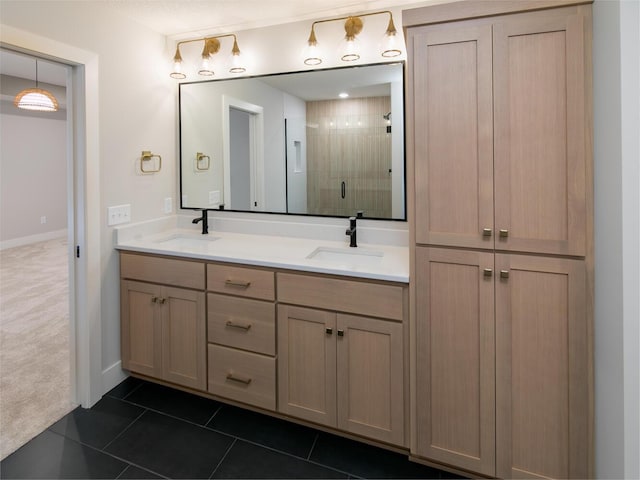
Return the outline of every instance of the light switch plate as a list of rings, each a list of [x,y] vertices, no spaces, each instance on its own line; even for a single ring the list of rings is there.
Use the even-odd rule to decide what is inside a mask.
[[[209,204],[211,205],[215,205],[220,203],[220,191],[209,191]]]
[[[131,222],[131,206],[132,205],[128,204],[123,205],[108,207],[108,226],[111,226]]]
[[[164,200],[164,213],[166,213],[167,214],[172,212],[172,198],[170,197],[166,197]]]

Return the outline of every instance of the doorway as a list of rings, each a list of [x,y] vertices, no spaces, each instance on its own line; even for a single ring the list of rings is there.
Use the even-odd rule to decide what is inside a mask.
[[[68,186],[68,254],[71,261],[69,267],[69,281],[70,353],[71,401],[86,408],[90,407],[100,399],[103,393],[101,359],[102,353],[100,299],[101,293],[100,256],[100,233],[99,120],[99,93],[98,58],[97,54],[25,31],[4,25],[0,32],[0,47],[6,49],[59,63],[67,67],[67,126],[66,130]]]
[[[237,210],[244,210],[265,211],[264,178],[264,107],[223,95],[223,117],[222,121],[223,143],[224,204],[226,209]]]
[[[2,99],[0,106],[2,121],[1,173],[2,213],[1,217],[0,288],[2,314],[0,318],[0,355],[3,367],[0,371],[2,440],[0,455],[3,458],[73,409],[71,374],[72,370],[70,309],[72,294],[69,288],[69,277],[73,264],[70,253],[74,235],[68,224],[68,212],[73,210],[69,180],[72,176],[67,161],[67,82],[70,66],[5,49],[0,49],[0,73],[2,77]],[[44,112],[18,109],[12,99],[23,89],[37,87],[50,91],[58,102],[58,111]]]

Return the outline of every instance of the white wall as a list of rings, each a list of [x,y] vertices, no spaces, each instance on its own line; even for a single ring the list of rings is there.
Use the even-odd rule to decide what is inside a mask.
[[[46,233],[65,231],[67,226],[67,207],[66,202],[67,184],[66,133],[66,120],[48,119],[45,113],[41,113],[39,117],[4,113],[0,117],[0,240],[3,245],[13,246],[44,238]],[[46,217],[46,223],[41,223],[41,217]]]
[[[640,182],[638,174],[638,142],[640,101],[638,67],[640,48],[638,3],[631,0],[615,1],[597,0],[593,5],[594,19],[594,147],[595,181],[595,420],[596,477],[601,478],[640,478],[638,460],[640,456],[638,408],[639,343],[638,332],[638,303],[640,295],[638,249],[640,242],[638,232],[640,204],[638,197]]]

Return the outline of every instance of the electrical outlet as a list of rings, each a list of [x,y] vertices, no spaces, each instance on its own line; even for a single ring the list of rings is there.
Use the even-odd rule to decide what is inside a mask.
[[[170,197],[166,197],[164,200],[164,213],[166,213],[167,214],[172,212],[172,198]]]
[[[108,208],[108,226],[111,226],[131,222],[131,207],[129,203],[124,205],[114,206]]]
[[[220,203],[220,191],[209,191],[209,204],[211,205],[215,205]]]
[[[42,224],[46,224],[47,220],[46,216],[41,216],[40,219],[40,223]]]

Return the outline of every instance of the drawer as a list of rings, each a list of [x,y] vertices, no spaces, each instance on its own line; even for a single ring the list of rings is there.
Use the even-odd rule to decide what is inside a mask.
[[[208,391],[212,394],[271,410],[275,410],[276,406],[275,358],[221,346],[208,344]]]
[[[273,302],[234,297],[218,294],[208,293],[208,341],[214,343],[270,355],[275,355],[275,306]]]
[[[277,273],[278,302],[313,307],[362,315],[378,317],[403,321],[404,287],[396,285],[389,285],[357,281],[283,273]]]
[[[120,274],[122,278],[135,279],[150,282],[195,289],[204,290],[205,282],[205,271],[203,262],[198,262],[144,255],[140,255],[125,253],[120,253]]]
[[[215,264],[207,264],[207,290],[235,295],[268,300],[275,300],[274,277],[274,273],[270,271],[241,267],[230,266]]]

